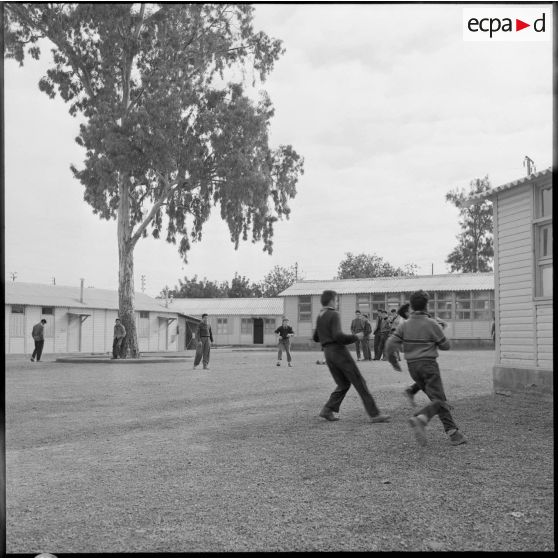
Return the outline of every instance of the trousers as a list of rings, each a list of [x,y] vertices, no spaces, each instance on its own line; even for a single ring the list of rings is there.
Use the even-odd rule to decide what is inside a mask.
[[[409,390],[414,393],[421,390],[427,395],[431,402],[424,407],[413,414],[416,416],[423,413],[430,420],[433,416],[437,415],[442,423],[443,427],[446,432],[457,427],[449,410],[450,406],[447,402],[443,387],[441,376],[438,364],[434,359],[407,362],[411,377],[415,383]]]
[[[35,340],[34,343],[35,347],[33,352],[32,354],[32,358],[36,358],[37,361],[41,361],[40,360],[42,353],[44,344],[44,340],[38,340],[40,341]]]
[[[332,344],[326,345],[323,349],[327,365],[334,380],[337,385],[336,389],[332,392],[325,406],[335,412],[339,412],[340,406],[352,384],[361,398],[364,405],[365,409],[369,416],[373,417],[378,416],[380,412],[371,393],[368,388],[365,380],[359,370],[347,347],[343,345]]]
[[[292,360],[290,349],[290,338],[285,338],[287,339],[280,338],[278,344],[278,360],[282,360],[282,351],[285,350],[287,357],[287,361],[290,363]]]
[[[198,366],[201,360],[204,368],[208,366],[210,357],[210,351],[211,345],[209,337],[201,337],[201,343],[197,345],[195,357],[194,362],[194,366]]]

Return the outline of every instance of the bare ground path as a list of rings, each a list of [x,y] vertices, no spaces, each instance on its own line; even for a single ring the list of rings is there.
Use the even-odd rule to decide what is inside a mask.
[[[337,423],[325,422],[316,415],[334,386],[326,367],[314,364],[320,352],[294,352],[295,368],[276,367],[274,352],[213,350],[210,371],[192,370],[191,361],[147,365],[83,364],[44,362],[10,359],[6,363],[6,460],[7,552],[12,553],[258,551],[554,550],[553,449],[552,402],[491,395],[493,351],[456,351],[441,354],[440,363],[447,395],[454,408],[454,417],[470,441],[465,446],[450,446],[437,419],[429,427],[427,448],[418,448],[405,422],[412,411],[400,392],[410,382],[407,372],[395,373],[386,362],[366,362],[360,367],[381,409],[393,415],[391,424],[369,424],[356,392],[350,390]]]

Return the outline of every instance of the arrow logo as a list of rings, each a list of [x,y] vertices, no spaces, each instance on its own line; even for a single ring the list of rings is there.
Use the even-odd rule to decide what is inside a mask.
[[[530,26],[530,24],[526,23],[521,20],[516,18],[516,31],[519,31],[525,28]]]

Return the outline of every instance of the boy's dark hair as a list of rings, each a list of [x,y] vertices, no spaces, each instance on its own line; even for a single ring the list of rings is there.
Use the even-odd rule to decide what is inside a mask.
[[[209,315],[207,313],[203,313],[201,317],[203,318]]]
[[[357,309],[356,311],[355,309],[355,313],[361,314],[361,311]]]
[[[398,315],[404,318],[406,318],[405,314],[409,311],[410,305],[409,303],[404,303],[397,311]]]
[[[41,323],[46,324],[47,322],[47,320],[46,319],[42,319],[41,322]]]
[[[413,311],[424,311],[426,310],[429,298],[429,294],[423,290],[419,290],[412,293],[410,297],[410,306]]]
[[[393,313],[397,312],[397,310],[393,308],[391,309],[391,313]]]
[[[322,306],[327,306],[330,301],[334,300],[334,299],[337,294],[336,291],[332,290],[324,290],[321,296],[321,302]]]

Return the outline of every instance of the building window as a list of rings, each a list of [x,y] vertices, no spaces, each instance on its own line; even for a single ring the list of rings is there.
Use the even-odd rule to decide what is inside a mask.
[[[138,328],[138,338],[149,338],[149,311],[139,311]]]
[[[389,314],[393,308],[397,310],[401,305],[401,294],[397,293],[398,294],[389,294],[387,295],[387,299],[386,310],[387,310]]]
[[[432,306],[435,316],[442,320],[452,320],[453,300],[453,292],[436,292],[434,295],[434,300],[428,303],[432,302]]]
[[[226,318],[217,318],[217,334],[224,335],[229,333],[228,328],[228,319]]]
[[[363,314],[370,314],[371,305],[370,302],[370,294],[357,294],[356,299],[356,309],[354,310],[359,310]]]
[[[24,306],[20,305],[11,305],[10,324],[10,338],[20,337],[24,337],[24,324],[25,310]]]
[[[298,296],[298,322],[309,322],[312,320],[311,303],[311,295],[307,295],[303,296]]]
[[[43,316],[48,315],[54,315],[54,308],[52,307],[42,307],[42,311],[41,311]]]
[[[462,292],[456,292],[455,320],[471,320],[471,291],[464,291]]]
[[[264,320],[264,333],[267,334],[273,334],[276,328],[276,323],[275,319],[271,319],[267,318],[265,319]]]
[[[373,294],[371,297],[371,311],[373,316],[377,318],[378,310],[386,308],[386,298],[385,294]]]
[[[552,232],[552,187],[541,188],[535,189],[536,197],[535,203],[536,211],[536,218],[534,223],[535,231],[535,248],[534,252],[535,256],[535,296],[540,297],[549,298],[553,296],[553,264],[552,251],[553,247]]]
[[[473,319],[480,320],[491,321],[493,316],[494,306],[493,295],[491,291],[472,291],[472,303]]]
[[[242,318],[241,321],[241,334],[250,334],[250,336],[253,332],[253,319],[251,318]]]

